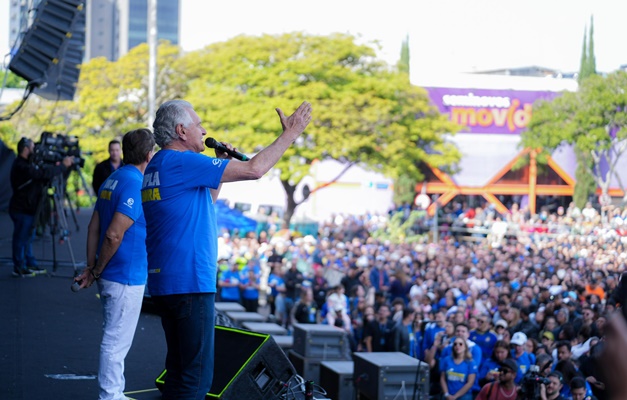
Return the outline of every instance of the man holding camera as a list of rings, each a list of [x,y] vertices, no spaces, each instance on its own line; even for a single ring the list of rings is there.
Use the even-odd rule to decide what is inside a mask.
[[[566,400],[561,396],[560,392],[564,383],[563,382],[563,375],[558,371],[552,371],[548,376],[549,381],[548,385],[541,384],[540,395],[541,400]]]
[[[9,206],[9,213],[14,225],[12,241],[12,256],[14,265],[13,276],[18,277],[28,277],[33,276],[37,273],[46,271],[38,267],[32,252],[32,243],[34,230],[35,218],[45,182],[51,179],[56,175],[65,173],[73,163],[72,157],[66,157],[57,165],[36,165],[31,161],[35,151],[34,141],[24,137],[18,142],[17,149],[18,154],[12,166],[10,177],[13,192]]]

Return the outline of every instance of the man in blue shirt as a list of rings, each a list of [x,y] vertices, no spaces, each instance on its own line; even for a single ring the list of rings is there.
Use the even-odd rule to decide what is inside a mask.
[[[124,399],[124,360],[131,346],[141,309],[147,275],[147,259],[145,242],[146,234],[146,225],[141,204],[141,187],[145,169],[152,156],[155,142],[152,133],[147,129],[139,129],[126,133],[123,139],[124,158],[128,163],[110,175],[101,187],[91,220],[88,227],[87,250],[87,268],[75,279],[83,288],[90,286],[97,280],[102,305],[104,310],[103,335],[101,346],[98,376],[99,390],[99,399]]]
[[[241,298],[240,293],[240,284],[241,278],[237,263],[232,262],[228,270],[222,272],[219,279],[218,284],[221,289],[220,293],[221,297],[221,301],[228,302],[240,302]]]
[[[478,317],[477,320],[478,325],[476,330],[470,332],[470,340],[480,347],[482,354],[482,360],[486,360],[491,357],[497,338],[495,334],[490,331],[491,325],[491,318],[484,314]]]
[[[167,375],[163,391],[163,399],[204,399],[212,384],[214,361],[214,309],[217,273],[217,229],[214,204],[218,197],[222,183],[258,179],[271,169],[303,131],[311,120],[311,105],[305,101],[291,116],[286,117],[280,109],[276,109],[284,132],[270,145],[247,162],[232,160],[228,153],[216,149],[216,158],[199,155],[204,149],[203,138],[207,133],[191,104],[182,100],[173,100],[160,105],[153,126],[156,142],[161,148],[147,168],[142,189],[142,201],[147,223],[148,288],[161,317],[168,349],[166,359]],[[230,152],[235,149],[229,144],[223,143]]]

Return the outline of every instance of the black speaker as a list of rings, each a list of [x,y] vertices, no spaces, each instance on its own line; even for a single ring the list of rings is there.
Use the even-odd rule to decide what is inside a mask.
[[[390,400],[412,396],[415,385],[419,400],[429,400],[429,367],[427,363],[418,360],[400,352],[380,352],[366,353],[356,352],[354,356],[354,376],[358,393],[360,400]]]
[[[279,397],[281,393],[285,393],[287,383],[295,378],[296,372],[286,356],[269,334],[264,334],[216,325],[215,338],[215,351],[214,374],[211,390],[206,394],[206,399],[233,399],[262,400]],[[167,373],[165,369],[156,380],[156,385],[161,391],[167,378]]]
[[[323,361],[320,365],[320,380],[319,384],[325,389],[329,398],[334,399],[355,399],[354,391],[355,391],[353,378],[354,366],[354,361]]]
[[[36,87],[35,92],[45,98],[53,100],[73,100],[80,72],[80,66],[83,58],[85,42],[85,11],[83,1],[79,0],[43,0],[38,5],[35,18],[31,26],[25,35],[16,54],[12,57],[9,67],[11,71],[28,81],[30,85]]]

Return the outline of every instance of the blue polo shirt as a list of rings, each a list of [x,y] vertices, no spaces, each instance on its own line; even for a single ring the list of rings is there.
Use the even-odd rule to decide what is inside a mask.
[[[188,293],[215,293],[217,273],[217,225],[214,206],[210,191],[219,187],[223,173],[229,161],[210,157],[189,151],[159,150],[146,168],[142,189],[142,200],[147,226],[148,280],[148,288],[151,295],[166,295]]]
[[[102,273],[101,277],[107,280],[128,285],[142,285],[146,284],[147,266],[147,258],[145,242],[146,236],[146,224],[141,204],[141,196],[140,192],[143,178],[142,174],[136,166],[130,165],[125,165],[114,172],[101,186],[95,208],[99,216],[100,226],[99,239],[97,254],[99,254],[109,226],[116,211],[135,221],[124,234],[122,242]]]

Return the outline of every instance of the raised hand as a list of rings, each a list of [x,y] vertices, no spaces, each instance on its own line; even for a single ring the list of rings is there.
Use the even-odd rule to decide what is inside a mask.
[[[312,108],[311,104],[305,101],[298,108],[293,114],[288,117],[287,118],[280,108],[276,108],[276,111],[280,118],[281,124],[284,132],[295,134],[297,136],[301,134],[305,129],[311,120],[311,116]]]

